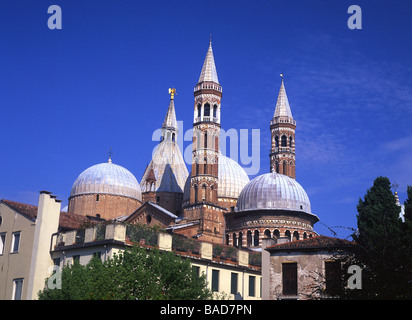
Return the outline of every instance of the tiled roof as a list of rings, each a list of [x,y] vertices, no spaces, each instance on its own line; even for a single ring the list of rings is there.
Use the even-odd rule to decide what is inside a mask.
[[[88,218],[84,216],[65,212],[60,212],[59,225],[60,228],[69,229],[77,229],[81,227],[84,223],[89,222]],[[29,218],[33,220],[37,219],[37,212],[38,208],[37,206],[25,204],[9,200],[2,199],[1,201],[14,210],[19,212]]]
[[[92,221],[86,217],[81,215],[64,212],[60,213],[59,225],[61,228],[72,229],[78,229],[84,225],[84,224]]]
[[[0,201],[4,203],[8,206],[16,211],[17,211],[24,215],[33,220],[35,220],[37,216],[37,206],[30,205],[12,201],[3,199]]]
[[[348,248],[353,247],[356,245],[354,242],[338,238],[329,237],[325,236],[317,236],[303,240],[298,240],[275,245],[267,247],[266,250],[273,251],[295,250],[306,249],[314,249],[337,248]]]
[[[167,220],[175,221],[173,220],[177,218],[177,216],[160,206],[152,202],[148,201],[138,208],[131,214],[126,218],[123,221],[126,223],[133,223],[137,218],[139,216],[143,213],[145,213],[148,208],[149,207],[153,209],[162,215],[167,217]]]

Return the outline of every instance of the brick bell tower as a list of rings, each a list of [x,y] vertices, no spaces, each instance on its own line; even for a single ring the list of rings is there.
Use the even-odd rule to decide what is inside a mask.
[[[189,203],[184,209],[184,214],[187,221],[199,220],[199,227],[196,237],[201,238],[203,240],[222,244],[225,225],[223,213],[226,209],[218,205],[218,163],[220,127],[220,114],[221,107],[222,89],[219,83],[213,55],[211,40],[198,82],[194,89],[194,105],[192,157],[190,199]]]
[[[281,73],[282,80],[276,106],[274,116],[270,123],[271,137],[272,138],[270,158],[270,171],[286,175],[294,179],[296,178],[295,167],[295,136],[296,122],[293,118],[291,110],[286,93],[283,76]]]

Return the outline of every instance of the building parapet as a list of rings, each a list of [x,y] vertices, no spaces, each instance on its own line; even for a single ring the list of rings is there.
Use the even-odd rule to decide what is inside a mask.
[[[75,230],[67,232],[54,234],[52,238],[52,246],[51,251],[57,251],[75,249],[81,247],[94,246],[106,243],[110,243],[127,246],[138,245],[150,248],[157,248],[161,250],[174,252],[182,256],[194,259],[212,261],[216,263],[239,267],[243,267],[260,270],[261,266],[261,253],[244,250],[231,246],[206,242],[184,237],[180,235],[167,233],[141,225],[128,225],[118,222],[105,225],[98,224],[88,228]]]

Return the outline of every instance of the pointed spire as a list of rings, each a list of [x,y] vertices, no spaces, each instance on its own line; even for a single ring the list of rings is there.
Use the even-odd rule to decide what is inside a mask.
[[[210,38],[209,47],[207,53],[202,69],[199,79],[198,83],[207,82],[214,82],[218,84],[219,84],[214,58],[213,53],[212,47],[211,36]]]
[[[151,165],[148,175],[146,177],[146,181],[149,182],[156,182],[156,179],[155,174],[153,169],[153,165]]]
[[[176,95],[176,90],[174,89],[169,89],[169,94],[171,94],[169,105],[164,121],[162,125],[162,140],[160,141],[166,140],[170,140],[174,141],[176,140],[176,136],[178,132],[178,125],[177,123],[174,102],[174,95]]]
[[[288,117],[293,118],[291,110],[287,96],[284,84],[283,74],[281,74],[282,80],[282,81],[279,93],[275,110],[274,117]]]
[[[176,93],[176,92],[174,88],[172,92],[170,88],[169,91],[170,95],[171,93],[171,97],[168,109],[162,127],[164,129],[173,129],[177,131],[178,129],[178,127],[176,117],[174,102],[174,96]]]

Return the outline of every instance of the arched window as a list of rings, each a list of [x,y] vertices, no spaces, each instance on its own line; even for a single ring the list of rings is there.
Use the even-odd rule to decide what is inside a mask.
[[[226,245],[229,245],[229,241],[230,237],[229,234],[226,234]]]
[[[271,238],[271,234],[270,230],[266,229],[264,232],[265,239],[266,238]]]
[[[287,147],[287,139],[286,135],[282,135],[281,140],[281,146],[283,147]]]
[[[303,239],[307,239],[307,234],[308,233],[304,232],[303,237]]]
[[[275,139],[275,147],[279,147],[279,138],[276,134]]]
[[[242,248],[243,235],[242,232],[239,232],[238,247],[241,248]]]
[[[299,234],[296,230],[293,234],[293,238],[292,241],[299,240]]]
[[[213,117],[216,118],[217,116],[217,105],[214,105],[213,108]]]
[[[280,235],[280,234],[279,230],[275,229],[277,230],[274,230],[273,234],[273,238],[278,239],[279,239]]]
[[[200,118],[201,116],[201,106],[199,103],[197,106],[197,117]]]
[[[292,146],[293,139],[291,135],[289,138],[289,147],[293,147]]]
[[[198,201],[198,186],[196,185],[194,185],[195,200],[195,203],[199,202]]]
[[[237,246],[237,238],[236,233],[233,233],[233,246],[237,247],[235,246]]]
[[[208,143],[208,137],[207,133],[205,133],[204,138],[204,148],[207,149]]]
[[[202,115],[209,117],[210,115],[210,104],[206,103],[204,106],[204,114]]]
[[[247,245],[248,247],[252,246],[252,234],[250,230],[248,230],[247,233]]]
[[[207,158],[204,158],[204,174],[207,174]]]
[[[206,201],[206,185],[204,185],[206,184],[202,185],[202,201]]]
[[[172,133],[172,141],[175,141],[175,133]]]
[[[286,175],[287,175],[287,161],[283,161],[283,174]]]
[[[259,231],[257,230],[255,230],[254,235],[254,246],[259,246]]]
[[[285,233],[285,237],[287,237],[290,241],[291,237],[291,234],[289,230],[286,230]]]

